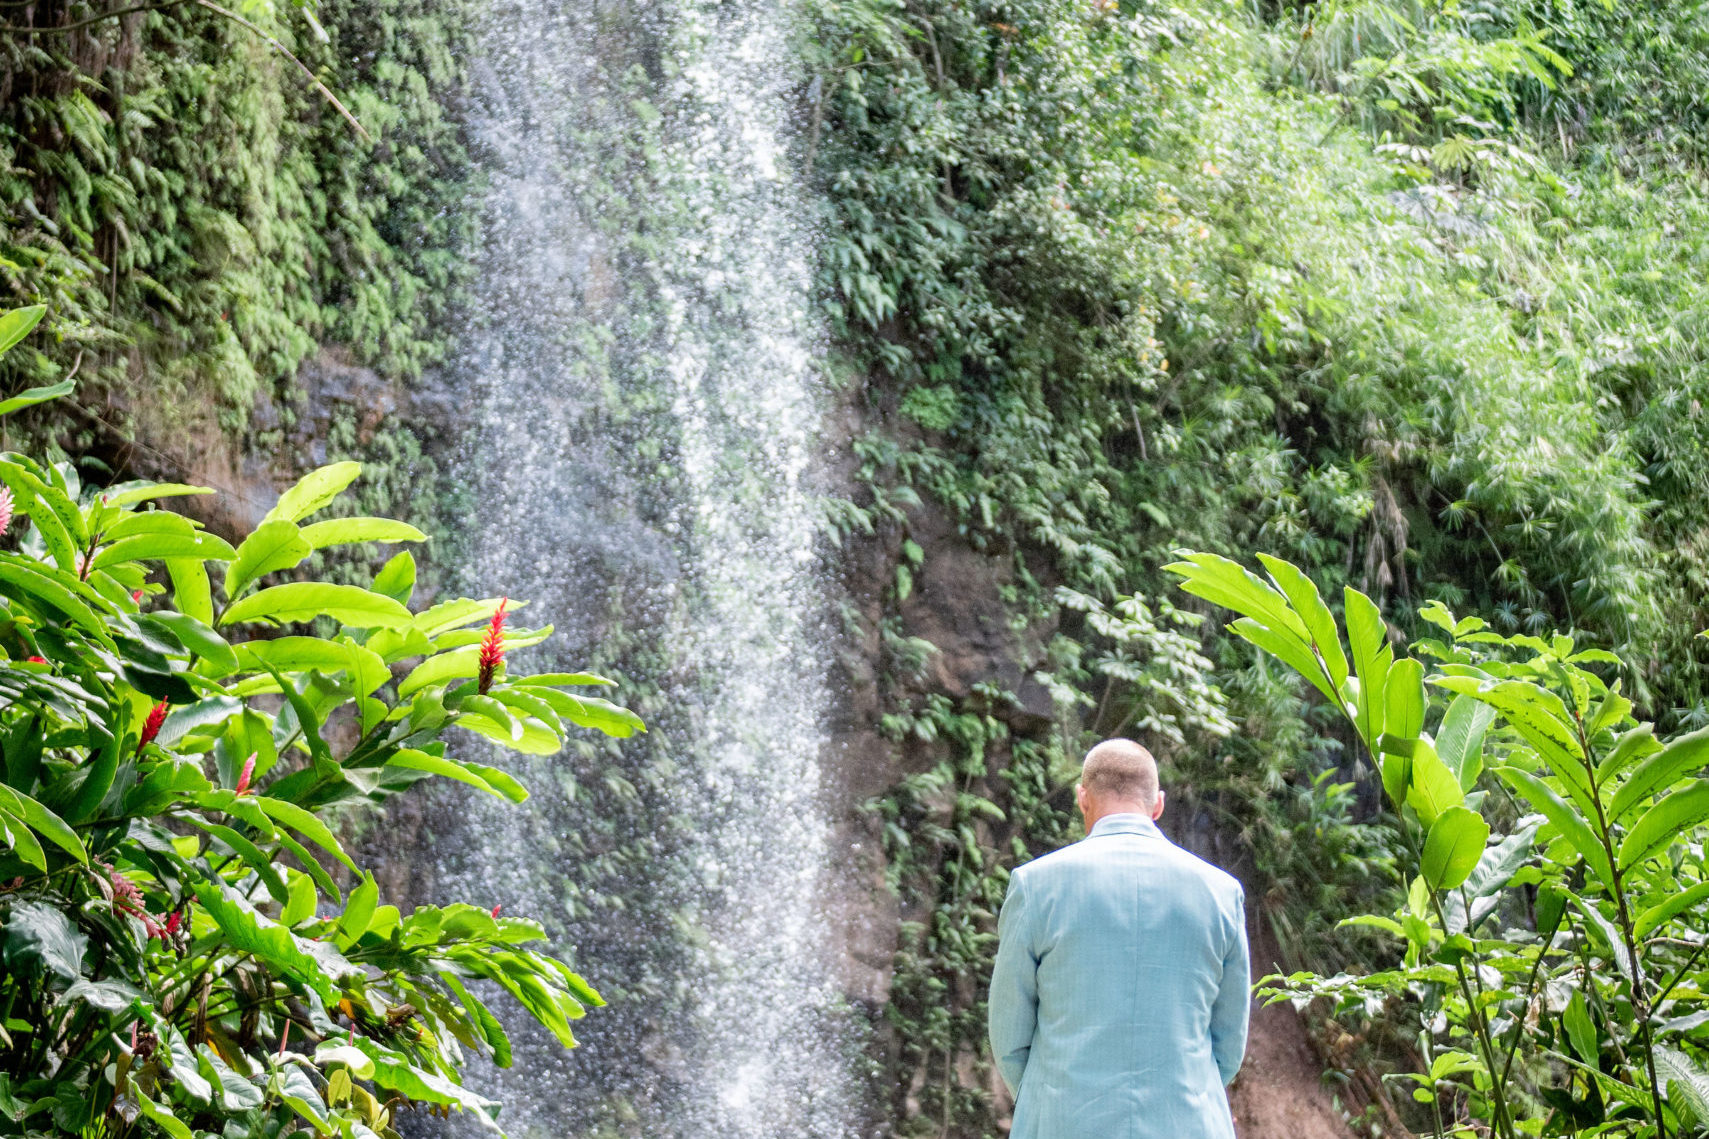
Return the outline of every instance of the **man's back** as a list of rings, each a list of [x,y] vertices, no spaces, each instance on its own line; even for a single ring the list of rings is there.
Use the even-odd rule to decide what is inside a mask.
[[[1011,1139],[1232,1139],[1234,1129],[1222,1086],[1236,1073],[1244,1050],[1249,1003],[1249,972],[1241,887],[1232,877],[1172,845],[1143,814],[1118,814],[1101,819],[1086,840],[1016,869],[1002,911],[999,954],[991,992],[991,1041],[1000,1069],[1018,1096]]]

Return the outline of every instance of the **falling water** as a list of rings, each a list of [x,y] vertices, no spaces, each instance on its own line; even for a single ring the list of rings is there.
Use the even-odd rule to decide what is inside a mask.
[[[614,1004],[583,1021],[584,1046],[568,1056],[525,1038],[511,1072],[485,1074],[513,1136],[844,1137],[858,1128],[848,1018],[839,1009],[817,903],[830,829],[816,798],[826,688],[821,619],[829,604],[815,554],[815,432],[822,413],[810,292],[812,233],[786,157],[794,66],[789,5],[772,0],[659,0],[643,9],[605,0],[493,0],[483,17],[471,120],[484,171],[477,298],[462,333],[453,378],[479,402],[461,461],[470,474],[469,588],[535,599],[522,624],[555,623],[561,648],[540,667],[599,661],[622,673],[653,731],[617,748],[584,741],[568,756],[523,764],[535,797],[521,809],[458,798],[435,829],[433,895],[489,898],[541,919]]]

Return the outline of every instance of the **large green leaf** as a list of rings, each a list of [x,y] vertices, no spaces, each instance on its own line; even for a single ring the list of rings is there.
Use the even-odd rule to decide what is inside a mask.
[[[1184,560],[1166,565],[1164,569],[1182,576],[1181,589],[1246,616],[1278,633],[1286,634],[1308,647],[1312,639],[1305,625],[1283,596],[1235,562],[1211,553],[1188,553]]]
[[[1495,708],[1468,695],[1459,694],[1451,701],[1436,736],[1435,744],[1439,757],[1458,778],[1463,789],[1470,791],[1482,769],[1482,742],[1496,715]]]
[[[70,395],[75,389],[75,381],[69,378],[51,385],[43,385],[28,389],[15,396],[0,401],[0,416],[8,415],[16,411]]]
[[[1709,899],[1709,881],[1697,883],[1686,890],[1673,893],[1660,903],[1643,911],[1633,922],[1634,938],[1643,939],[1673,917],[1694,908]]]
[[[271,667],[279,673],[312,671],[330,674],[347,671],[362,680],[364,695],[389,677],[389,670],[379,656],[363,646],[343,641],[331,641],[313,637],[287,637],[246,642],[238,647],[237,654],[244,669]],[[368,687],[370,680],[378,681]]]
[[[300,1117],[309,1122],[319,1134],[331,1136],[339,1130],[327,1114],[327,1108],[314,1084],[304,1071],[293,1064],[286,1064],[275,1071],[270,1081],[270,1089]]]
[[[467,648],[437,654],[428,658],[400,682],[397,690],[400,698],[405,698],[422,689],[456,679],[470,679],[479,674],[479,648]]]
[[[210,1081],[222,1107],[229,1112],[237,1113],[261,1106],[265,1098],[263,1090],[253,1082],[230,1068],[207,1043],[203,1043],[196,1046],[196,1053],[202,1075]]]
[[[307,622],[324,615],[353,628],[404,628],[413,619],[406,607],[391,598],[354,586],[305,582],[287,584],[264,589],[233,604],[221,617],[219,624],[232,624],[250,621],[268,621],[278,623]]]
[[[493,795],[502,794],[467,763],[411,749],[402,749],[387,759],[387,765],[412,770],[417,770],[462,782]]]
[[[0,810],[26,823],[30,828],[70,854],[82,863],[87,864],[89,857],[81,838],[61,817],[27,794],[7,786],[0,784]]]
[[[1463,804],[1465,796],[1456,777],[1439,758],[1432,747],[1421,739],[1413,750],[1407,802],[1419,815],[1426,827],[1432,827],[1446,811]]]
[[[247,904],[227,895],[221,888],[204,881],[191,884],[198,900],[217,926],[223,941],[238,951],[252,954],[262,963],[312,989],[330,1006],[336,999],[343,979],[361,977],[361,970],[345,962],[342,970],[329,971],[315,954],[310,954],[302,942],[283,927],[255,911]]]
[[[251,584],[267,574],[293,568],[301,563],[314,549],[293,522],[282,520],[266,521],[258,527],[240,544],[226,573],[225,590],[228,599],[238,599]]]
[[[1648,809],[1632,827],[1620,847],[1618,865],[1621,870],[1627,869],[1664,850],[1673,842],[1709,818],[1709,778],[1665,796]]]
[[[1257,558],[1266,568],[1272,581],[1288,601],[1306,628],[1311,646],[1322,659],[1334,692],[1339,693],[1349,674],[1348,664],[1340,642],[1339,631],[1334,618],[1310,577],[1290,563],[1270,555],[1259,553]]]
[[[1344,590],[1344,608],[1353,670],[1360,684],[1354,715],[1354,726],[1372,754],[1376,754],[1378,739],[1385,730],[1386,697],[1384,687],[1393,655],[1387,644],[1387,628],[1379,609],[1367,596],[1347,586]]]
[[[1308,641],[1290,634],[1277,631],[1249,617],[1240,617],[1227,626],[1231,631],[1278,658],[1318,689],[1325,697],[1338,707],[1341,703],[1339,694],[1329,683],[1317,658],[1312,652]]]
[[[0,356],[15,345],[37,325],[47,312],[46,305],[37,304],[0,313]]]
[[[1607,852],[1577,808],[1563,799],[1535,775],[1512,766],[1502,766],[1494,772],[1535,810],[1544,815],[1571,844],[1608,889],[1614,889],[1614,873]]]
[[[82,965],[88,941],[61,909],[38,902],[20,901],[13,903],[0,930],[0,953],[8,970],[19,974],[30,974],[40,970],[68,981],[76,980],[81,974]]]
[[[265,796],[256,796],[255,801],[267,815],[275,821],[293,829],[339,859],[352,871],[360,874],[360,869],[348,855],[327,825],[311,812],[293,803]]]
[[[501,603],[499,598],[481,599],[458,598],[454,600],[438,603],[416,616],[413,622],[414,629],[426,637],[431,638],[452,629],[479,622],[489,621]],[[508,605],[508,612],[513,615],[525,606],[514,602]]]
[[[1557,694],[1528,681],[1510,680],[1490,684],[1473,677],[1445,676],[1434,678],[1433,683],[1445,689],[1470,696],[1493,707],[1547,762],[1583,815],[1588,818],[1595,816],[1591,777],[1571,715]]]
[[[511,750],[533,755],[553,755],[562,750],[563,740],[545,727],[532,721],[518,721],[506,712],[504,722],[499,721],[482,713],[460,715],[455,722],[457,726],[476,733]]]
[[[1692,1129],[1699,1129],[1709,1122],[1709,1075],[1678,1050],[1666,1047],[1657,1047],[1654,1051],[1657,1080],[1661,1082],[1669,1103],[1686,1126]]]
[[[1489,825],[1480,815],[1462,806],[1452,806],[1445,809],[1430,827],[1421,859],[1421,872],[1427,884],[1438,890],[1454,889],[1464,883],[1482,858],[1489,834]]]
[[[646,730],[644,722],[635,713],[598,697],[582,696],[548,687],[529,686],[529,691],[550,704],[562,718],[580,726],[592,728],[612,737],[625,738]]]
[[[1605,785],[1632,764],[1641,761],[1662,750],[1664,746],[1654,738],[1653,724],[1643,723],[1621,735],[1615,745],[1597,765],[1597,777],[1599,785]]]
[[[1709,763],[1709,726],[1671,739],[1663,748],[1640,763],[1620,785],[1609,805],[1608,816],[1611,823],[1620,823],[1651,795],[1665,790],[1687,774]]]
[[[164,483],[150,483],[129,487],[107,495],[107,504],[112,507],[122,507],[151,499],[171,497],[211,495],[215,493],[212,488],[186,484]]]
[[[43,606],[62,615],[76,625],[105,643],[111,644],[105,625],[92,608],[70,588],[38,567],[16,559],[0,560],[0,592],[41,611]]]
[[[221,840],[247,865],[254,870],[274,901],[282,905],[288,901],[290,896],[287,887],[268,857],[248,838],[232,828],[205,820],[191,814],[186,816],[187,821],[207,831]]]
[[[173,584],[173,603],[179,611],[206,625],[212,624],[214,617],[211,587],[205,563],[198,559],[169,559],[164,563]]]
[[[176,559],[227,560],[235,555],[232,547],[216,535],[200,532],[192,535],[174,534],[141,534],[120,539],[100,550],[91,563],[93,569],[104,569],[130,562]]]
[[[319,550],[330,546],[363,542],[421,542],[426,540],[426,535],[418,529],[405,523],[389,519],[363,516],[332,519],[312,524],[303,528],[301,534],[313,549]]]
[[[235,671],[238,666],[238,658],[231,645],[205,623],[185,613],[167,611],[149,615],[150,619],[166,627],[187,650],[207,662],[215,670],[211,675],[220,676]]]
[[[306,475],[282,495],[274,507],[263,519],[263,524],[277,520],[296,522],[322,508],[346,488],[361,473],[361,465],[355,462],[345,461],[322,467]]]
[[[1425,707],[1422,664],[1416,660],[1403,658],[1394,661],[1387,671],[1384,688],[1385,711],[1384,720],[1384,733],[1399,739],[1414,739],[1422,733]]]
[[[161,1128],[173,1139],[192,1139],[191,1129],[181,1120],[176,1117],[168,1107],[157,1103],[139,1092],[130,1101],[136,1103],[144,1116]]]

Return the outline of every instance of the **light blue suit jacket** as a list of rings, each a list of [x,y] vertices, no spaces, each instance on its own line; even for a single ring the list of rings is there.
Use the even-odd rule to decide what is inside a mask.
[[[999,921],[1000,944],[990,992],[990,1042],[1001,1075],[1017,1098],[1010,1139],[1233,1139],[1234,1127],[1223,1086],[1234,1078],[1244,1056],[1250,1007],[1250,973],[1242,888],[1233,877],[1175,846],[1142,814],[1117,814],[1099,820],[1086,839],[1013,870]]]

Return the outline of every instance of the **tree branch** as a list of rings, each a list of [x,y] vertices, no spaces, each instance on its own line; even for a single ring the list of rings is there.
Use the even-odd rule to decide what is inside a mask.
[[[277,39],[243,16],[210,0],[192,0],[195,4],[225,17],[245,27],[297,66],[320,93],[350,124],[366,142],[373,142],[372,137],[348,109],[325,84],[321,82],[314,72]]]

